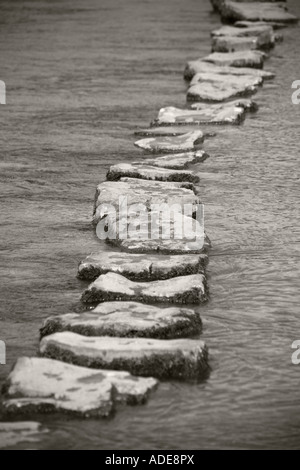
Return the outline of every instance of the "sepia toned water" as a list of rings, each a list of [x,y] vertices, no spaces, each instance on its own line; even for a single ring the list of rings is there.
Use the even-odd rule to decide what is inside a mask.
[[[4,1],[0,0],[0,77],[7,85],[7,105],[0,105],[0,195],[1,199],[0,268],[0,339],[7,344],[7,366],[0,365],[0,386],[19,355],[36,355],[40,323],[49,315],[67,313],[78,307],[79,297],[86,284],[76,279],[77,264],[86,255],[102,247],[90,225],[94,191],[112,163],[146,159],[146,154],[133,146],[135,128],[146,127],[163,105],[185,106],[186,85],[181,77],[185,62],[210,53],[210,31],[220,24],[219,15],[212,14],[209,0],[60,0]],[[201,178],[201,196],[206,210],[206,230],[213,243],[209,266],[210,302],[200,308],[204,329],[202,336],[210,350],[211,373],[206,382],[198,384],[163,382],[146,406],[124,408],[109,420],[80,420],[62,416],[32,416],[45,425],[49,432],[40,436],[36,443],[20,444],[16,448],[57,449],[186,449],[300,448],[300,367],[291,363],[292,341],[300,339],[299,248],[299,129],[300,107],[292,104],[292,82],[300,78],[300,28],[290,27],[283,31],[285,40],[272,53],[265,67],[277,73],[276,80],[266,83],[255,97],[261,108],[240,127],[217,127],[217,136],[206,141],[205,147],[212,158],[195,167]],[[300,2],[289,0],[291,11],[300,16]]]

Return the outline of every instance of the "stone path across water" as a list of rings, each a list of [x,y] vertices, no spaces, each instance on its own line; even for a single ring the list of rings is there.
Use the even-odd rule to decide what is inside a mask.
[[[62,412],[86,417],[91,416],[106,417],[120,404],[143,404],[157,387],[159,379],[201,380],[209,374],[208,349],[199,338],[202,326],[200,315],[193,307],[209,300],[206,270],[210,242],[204,230],[198,193],[204,198],[198,171],[191,170],[191,165],[202,164],[208,156],[203,148],[205,134],[198,126],[204,124],[241,124],[248,111],[257,110],[257,105],[250,99],[232,99],[241,95],[254,93],[264,80],[274,78],[274,72],[262,70],[267,54],[258,49],[270,50],[280,38],[273,30],[298,19],[275,3],[211,0],[212,5],[221,15],[221,19],[234,26],[223,26],[211,33],[213,52],[205,57],[188,62],[184,72],[185,79],[190,80],[187,95],[192,100],[218,102],[218,104],[195,103],[184,109],[169,106],[161,109],[151,128],[137,131],[137,135],[151,135],[150,138],[138,140],[135,145],[150,154],[141,156],[141,161],[112,165],[107,174],[107,181],[100,183],[96,191],[93,220],[98,237],[107,241],[115,250],[93,253],[80,263],[77,274],[80,279],[89,282],[82,295],[82,304],[87,309],[81,313],[73,312],[47,318],[41,328],[40,358],[19,358],[5,385],[1,411],[10,417],[21,414]],[[120,197],[127,197],[127,204],[143,204],[146,209],[143,221],[136,212],[124,214],[118,206]],[[169,219],[150,204],[177,204]],[[39,429],[37,423],[28,424],[29,434]],[[156,238],[149,237],[149,219],[153,225]],[[193,208],[188,215],[182,211],[186,204]],[[136,229],[135,235],[127,237],[130,227]],[[178,226],[188,228],[178,236]],[[161,237],[169,227],[168,238]],[[153,153],[168,154],[154,158]],[[194,186],[200,182],[200,189]]]

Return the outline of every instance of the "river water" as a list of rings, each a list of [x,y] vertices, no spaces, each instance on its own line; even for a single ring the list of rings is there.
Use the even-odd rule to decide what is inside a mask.
[[[1,78],[7,85],[7,104],[0,109],[1,139],[0,166],[1,196],[0,337],[7,345],[7,366],[0,366],[0,386],[18,356],[36,355],[40,323],[49,315],[67,313],[78,306],[78,300],[85,284],[76,279],[77,262],[100,246],[90,225],[95,185],[105,179],[106,171],[112,163],[144,159],[145,154],[133,146],[135,128],[146,127],[163,105],[184,106],[186,86],[181,76],[186,61],[206,55],[210,49],[209,32],[220,24],[219,16],[212,13],[208,0],[73,0],[0,1],[0,34]],[[206,208],[206,229],[213,243],[209,264],[210,302],[200,309],[204,325],[203,337],[210,349],[211,374],[206,382],[198,384],[163,382],[146,406],[123,408],[110,420],[80,420],[58,416],[34,416],[49,429],[31,448],[46,449],[163,449],[300,448],[300,367],[291,363],[292,341],[300,339],[299,248],[299,209],[296,204],[299,191],[299,129],[300,107],[291,103],[292,82],[300,78],[299,48],[300,35],[298,26],[283,30],[285,41],[277,46],[265,68],[277,72],[276,80],[267,83],[255,97],[261,109],[239,127],[217,127],[217,136],[206,141],[205,147],[212,157],[197,167],[201,177],[201,196]],[[291,11],[300,16],[300,2],[290,0]],[[29,447],[24,443],[17,448]]]

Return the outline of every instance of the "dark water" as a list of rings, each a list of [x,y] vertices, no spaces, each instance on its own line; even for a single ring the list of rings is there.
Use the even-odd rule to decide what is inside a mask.
[[[95,185],[103,180],[110,163],[144,159],[144,154],[133,146],[133,130],[138,126],[146,126],[155,116],[159,108],[166,105],[185,106],[185,88],[181,74],[186,60],[206,55],[210,48],[209,32],[219,24],[219,16],[212,15],[209,0],[101,0],[13,1],[0,1],[0,31],[1,79],[7,84],[7,105],[0,108],[1,140],[0,166],[1,194],[0,338],[7,343],[8,366],[0,366],[0,381],[4,380],[17,356],[37,354],[39,324],[49,315],[69,312],[77,303],[84,286],[75,276],[78,261],[100,245],[89,225]],[[278,73],[275,81],[267,83],[257,95],[260,111],[239,128],[218,127],[218,136],[205,144],[212,157],[200,166],[202,195],[206,208],[206,228],[214,244],[209,268],[211,301],[201,309],[204,326],[203,338],[210,348],[212,372],[208,380],[200,385],[163,383],[146,406],[122,409],[113,419],[84,421],[58,417],[38,417],[51,431],[30,447],[45,449],[125,449],[300,448],[300,366],[291,364],[292,342],[300,338],[299,312],[299,220],[299,135],[300,106],[291,105],[291,83],[300,78],[299,52],[300,38],[299,27],[284,29],[285,42],[276,47],[265,67]],[[300,16],[300,2],[290,0],[291,10]]]

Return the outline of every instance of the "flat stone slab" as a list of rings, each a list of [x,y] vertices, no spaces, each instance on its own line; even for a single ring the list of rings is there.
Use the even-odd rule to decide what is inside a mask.
[[[274,22],[258,21],[254,22],[252,21],[238,21],[234,23],[234,27],[245,28],[260,26],[266,26],[266,25],[270,26],[275,30],[283,28],[285,28],[287,25],[283,23]]]
[[[140,404],[146,401],[151,391],[157,387],[157,382],[154,378],[144,379],[131,376],[127,371],[119,372],[107,370],[96,371],[83,367],[79,367],[62,362],[46,358],[33,358],[23,357],[18,359],[4,386],[6,400],[1,404],[4,412],[10,414],[25,414],[62,412],[87,417],[106,417],[114,410],[116,403],[120,402],[128,404]],[[61,335],[66,334],[73,335],[73,333],[57,333]]]
[[[195,183],[199,182],[199,177],[190,171],[184,170],[173,170],[162,168],[155,167],[150,165],[142,164],[134,164],[121,163],[111,166],[107,174],[107,179],[110,181],[114,181],[118,180],[123,177],[126,177],[151,180],[173,182],[181,182],[183,181]]]
[[[182,276],[197,273],[204,270],[208,263],[208,258],[207,254],[193,255],[152,255],[134,254],[130,253],[105,251],[106,252],[93,253],[80,263],[78,270],[78,276],[80,279],[92,281],[101,275],[109,272],[113,272],[135,281],[148,281],[169,279],[178,276]]]
[[[117,217],[109,215],[97,226],[96,230],[98,237],[111,245],[132,253],[139,253],[180,254],[205,253],[211,245],[209,239],[203,230],[203,223],[200,212],[199,221],[189,215],[185,215],[176,207],[167,211],[163,206],[161,211],[153,210],[139,217],[136,213],[122,217]],[[121,233],[119,227],[122,227]],[[197,209],[201,210],[201,206]]]
[[[180,129],[176,129],[175,132],[172,128],[166,127],[160,127],[154,128],[156,127],[151,127],[149,128],[139,129],[134,132],[134,135],[139,136],[146,137],[150,136],[148,137],[175,136],[182,135],[186,133],[186,130]]]
[[[117,181],[129,183],[136,186],[140,185],[144,187],[145,188],[149,188],[149,189],[153,187],[168,188],[168,191],[171,191],[171,188],[183,188],[188,189],[192,191],[196,194],[197,190],[194,184],[190,182],[167,182],[148,180],[142,180],[134,178],[127,177],[123,177]]]
[[[189,100],[209,102],[221,102],[241,96],[248,96],[249,94],[253,94],[257,92],[258,88],[263,82],[262,78],[258,77],[243,75],[239,76],[235,75],[224,75],[209,73],[204,73],[200,74],[196,74],[193,79],[187,92],[187,99]]]
[[[220,66],[213,63],[207,62],[202,59],[192,61],[188,62],[184,71],[184,78],[187,80],[191,80],[196,74],[201,73],[211,73],[223,75],[238,75],[236,76],[244,75],[258,77],[260,77],[264,80],[271,79],[275,77],[274,73],[254,68],[246,67]]]
[[[41,337],[47,336],[57,332],[69,331],[86,336],[138,337],[150,338],[171,339],[196,335],[201,332],[201,320],[199,314],[190,309],[173,307],[169,308],[160,308],[135,302],[105,302],[100,304],[93,310],[79,314],[75,313],[70,313],[63,315],[48,317],[40,330]]]
[[[297,23],[298,18],[286,11],[284,4],[267,2],[234,2],[226,0],[221,4],[220,9],[221,17],[223,22],[233,23],[237,21],[251,21],[255,22],[260,21],[286,23]]]
[[[40,423],[29,421],[24,421],[22,422],[8,422],[10,423],[2,422],[0,424],[0,449],[11,447],[24,442],[29,443],[34,443],[40,441],[41,435],[49,431],[42,427]]]
[[[230,53],[240,51],[244,51],[262,49],[268,49],[274,46],[275,42],[274,38],[273,41],[269,40],[267,41],[258,37],[247,37],[225,36],[215,37],[212,40],[212,52],[221,52]]]
[[[195,129],[192,126],[191,128],[173,127],[166,126],[166,127],[161,126],[155,127],[155,123],[151,123],[152,127],[148,128],[140,129],[135,131],[134,134],[138,136],[146,136],[155,137],[166,136],[170,137],[181,136],[187,133],[188,132],[194,132]],[[204,139],[216,135],[209,132],[203,132],[203,135]]]
[[[95,197],[95,201],[93,215],[94,226],[104,217],[112,212],[119,211],[119,203],[124,202],[126,197],[128,207],[134,204],[143,204],[150,210],[151,204],[166,203],[171,205],[178,204],[182,207],[186,204],[191,204],[195,205],[200,203],[199,197],[195,195],[196,189],[192,183],[178,182],[167,182],[148,180],[133,178],[122,178],[117,181],[107,181],[102,183],[97,186]],[[175,156],[170,156],[174,158],[173,163],[175,160]]]
[[[212,31],[211,36],[214,37],[225,37],[229,36],[233,37],[262,37],[260,36],[266,37],[270,42],[272,39],[273,27],[266,23],[257,25],[258,24],[247,23],[250,25],[247,27],[241,27],[228,25],[224,25],[217,29]]]
[[[212,37],[231,36],[239,37],[258,36],[261,42],[258,48],[265,49],[269,49],[275,46],[276,42],[283,42],[283,35],[278,33],[274,33],[274,29],[278,29],[284,25],[262,22],[236,22],[233,26],[229,25],[225,25],[219,29],[212,32]]]
[[[188,152],[177,154],[171,154],[156,158],[152,159],[147,159],[146,162],[152,166],[161,168],[174,169],[178,170],[185,169],[190,165],[200,163],[206,160],[210,156],[203,150],[199,150],[194,152]],[[137,164],[140,162],[133,162],[133,164]]]
[[[134,375],[145,376],[154,376],[158,378],[175,379],[196,379],[201,377],[207,369],[208,353],[204,342],[197,340],[186,339],[164,340],[138,338],[86,337],[70,332],[54,333],[42,339],[40,346],[41,355],[84,366],[94,368],[122,370],[128,371]]]
[[[165,125],[180,124],[184,125],[192,123],[196,125],[209,124],[238,124],[242,122],[248,110],[257,110],[257,105],[252,100],[243,99],[221,104],[214,104],[210,105],[198,103],[192,105],[192,109],[188,110],[184,110],[173,107],[167,107],[160,110],[156,121],[158,125]]]
[[[223,4],[224,0],[211,0],[212,5],[214,9],[215,10],[219,12],[220,12],[221,6]],[[287,0],[269,0],[269,2],[282,2],[282,3],[286,1]],[[235,0],[238,2],[242,3],[249,2],[249,0]],[[252,2],[265,2],[268,0],[252,0]]]
[[[204,302],[208,299],[208,295],[205,275],[202,273],[185,276],[181,276],[166,280],[146,282],[134,282],[118,274],[111,272],[100,276],[83,292],[81,299],[83,303],[91,303],[111,301],[133,301],[147,303],[160,303],[199,304]]]
[[[203,143],[204,137],[203,133],[199,130],[191,132],[178,136],[174,137],[162,137],[142,139],[136,142],[135,141],[135,145],[145,150],[155,153],[163,152],[167,153],[171,152],[172,153],[195,150],[197,147]]]
[[[244,28],[225,25],[211,33],[213,39],[212,46],[212,52],[232,52],[246,50],[269,49],[275,46],[275,37],[272,26],[255,26]]]
[[[265,57],[265,53],[261,51],[236,51],[238,52],[226,53],[215,52],[201,59],[203,61],[208,62],[218,66],[240,67],[243,68],[251,68],[262,69]]]
[[[147,239],[137,239],[115,240],[108,239],[107,242],[113,246],[116,246],[127,252],[139,254],[142,253],[160,253],[172,255],[177,254],[185,254],[189,253],[200,254],[207,251],[212,246],[209,239],[205,234],[204,244],[201,238],[201,241],[191,242],[187,239],[179,240],[173,239],[167,240],[159,239],[155,240]]]

